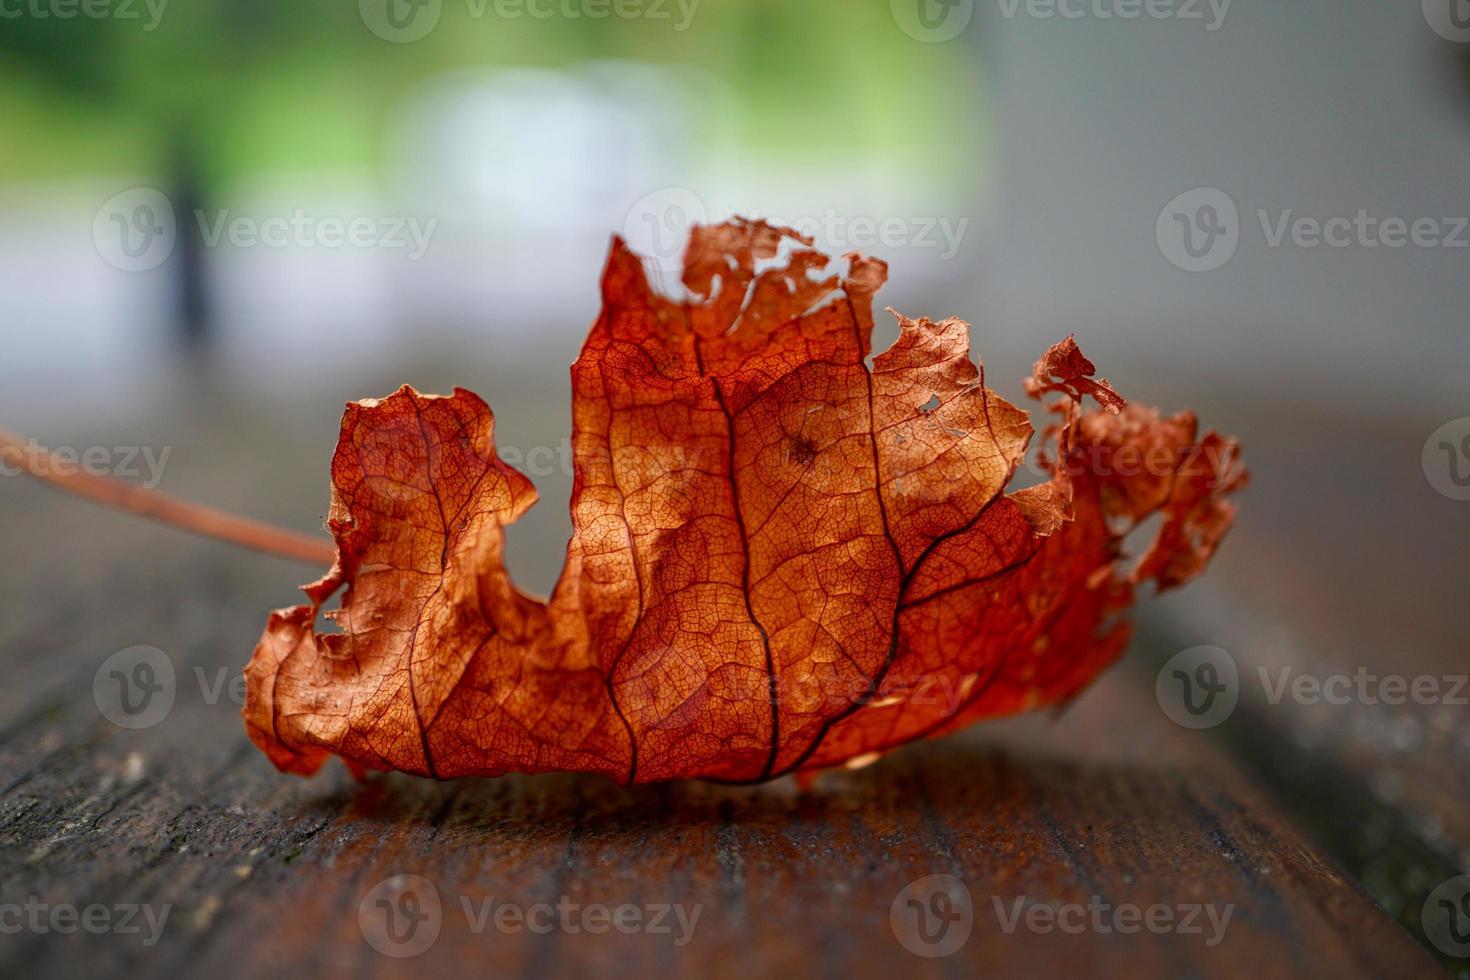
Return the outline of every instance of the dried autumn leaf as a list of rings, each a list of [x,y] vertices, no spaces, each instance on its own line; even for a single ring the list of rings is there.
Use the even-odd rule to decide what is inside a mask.
[[[574,367],[574,529],[561,579],[548,603],[517,592],[503,564],[504,529],[535,501],[530,482],[497,459],[491,410],[470,391],[427,397],[410,389],[348,405],[333,466],[330,519],[339,554],[329,574],[305,590],[311,602],[274,613],[248,668],[247,729],[278,768],[308,775],[335,753],[356,769],[397,770],[436,777],[564,770],[599,772],[626,783],[683,778],[753,781],[862,761],[909,741],[1070,697],[1120,654],[1128,631],[1118,618],[1143,580],[1174,587],[1201,570],[1234,517],[1226,495],[1244,483],[1235,443],[1211,433],[1197,440],[1195,418],[1126,405],[1068,338],[1037,363],[1028,391],[1061,394],[1050,481],[1007,493],[1033,432],[1026,414],[988,390],[970,356],[965,322],[900,319],[901,337],[868,368],[872,298],[887,276],[883,262],[851,255],[846,275],[822,275],[830,261],[791,231],[742,220],[694,231],[682,280],[695,299],[678,303],[651,290],[640,260],[616,240],[603,276],[604,307]],[[1122,562],[1122,537],[1149,515],[1162,514],[1159,535],[1131,572]],[[334,633],[313,629],[323,604],[345,586]],[[770,261],[787,238],[799,239],[782,264]],[[1083,413],[1082,396],[1092,396],[1104,410]]]

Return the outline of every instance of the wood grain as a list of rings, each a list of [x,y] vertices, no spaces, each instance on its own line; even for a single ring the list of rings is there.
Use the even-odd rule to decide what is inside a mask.
[[[1436,961],[1340,871],[1209,736],[1175,728],[1154,704],[1149,673],[1116,668],[1058,719],[1035,715],[984,726],[943,742],[911,746],[865,769],[826,774],[804,791],[788,780],[750,789],[679,783],[627,790],[595,777],[543,776],[438,783],[395,776],[355,784],[339,767],[311,781],[278,775],[247,741],[229,689],[270,606],[287,603],[303,569],[135,524],[13,481],[0,483],[11,547],[43,560],[6,563],[0,585],[0,903],[145,904],[169,914],[156,946],[142,936],[28,929],[0,934],[0,976],[62,977],[80,974],[377,977],[473,972],[487,976],[1050,976],[1054,975],[1422,977],[1438,971]],[[175,706],[164,720],[145,730],[122,730],[102,716],[93,698],[93,676],[109,654],[136,643],[163,649],[176,671]],[[685,944],[678,933],[501,930],[466,916],[492,897],[497,905],[635,906],[646,917],[675,904],[699,915]],[[890,912],[910,882],[950,874],[967,888],[974,917],[969,939],[949,957],[916,957],[894,936]],[[1016,902],[1036,905],[1231,909],[1221,938],[1169,929],[1124,934],[1089,923],[1078,932],[1003,927]],[[419,956],[395,959],[373,948],[362,925],[377,885],[402,874],[428,878],[441,900],[438,938]]]

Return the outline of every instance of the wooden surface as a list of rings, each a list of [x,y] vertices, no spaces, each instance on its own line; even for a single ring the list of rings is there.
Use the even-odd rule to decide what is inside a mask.
[[[788,780],[753,789],[681,784],[626,790],[601,779],[559,776],[437,783],[392,775],[357,785],[338,766],[310,781],[277,774],[245,738],[231,686],[270,608],[293,601],[292,587],[315,571],[156,529],[67,500],[17,478],[0,478],[0,510],[11,555],[0,574],[0,930],[6,905],[141,905],[166,916],[158,943],[149,946],[146,912],[135,915],[142,934],[60,934],[50,928],[0,932],[0,976],[404,976],[473,974],[492,977],[725,976],[1430,976],[1444,968],[1394,917],[1412,925],[1413,909],[1383,910],[1323,846],[1325,823],[1283,795],[1260,765],[1261,748],[1172,725],[1153,700],[1155,664],[1192,638],[1167,616],[1151,624],[1124,663],[1057,719],[1034,715],[984,726],[943,742],[911,746],[863,770],[828,774],[804,791]],[[315,493],[324,465],[287,440],[269,474],[201,441],[193,459],[215,462],[190,490],[269,518],[283,495]],[[92,688],[104,659],[136,643],[164,650],[175,672],[175,703],[165,719],[141,731],[119,728],[100,713]],[[671,914],[671,933],[502,930],[475,922],[486,898],[527,911],[539,905],[634,906],[647,918],[669,905],[697,917],[685,943]],[[948,874],[967,889],[974,927],[952,955],[931,959],[909,952],[892,925],[913,881]],[[427,909],[424,887],[398,875],[427,878],[440,901],[437,938],[416,957],[383,955],[383,907],[405,909],[405,891]],[[1162,907],[1202,929],[1116,932],[1121,907]],[[1018,905],[1059,908],[1080,931],[1005,923]],[[1167,605],[1171,615],[1208,605],[1189,592]],[[1205,906],[1230,915],[1222,931],[1212,929]]]

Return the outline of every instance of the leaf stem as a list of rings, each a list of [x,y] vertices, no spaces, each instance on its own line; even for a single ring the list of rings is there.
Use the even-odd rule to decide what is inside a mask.
[[[37,451],[38,446],[14,433],[0,427],[0,461],[15,464],[20,470],[53,487],[110,507],[155,520],[172,527],[265,553],[318,565],[331,565],[335,560],[335,547],[330,541],[171,496],[109,477],[87,473],[66,465],[59,465],[50,450]]]

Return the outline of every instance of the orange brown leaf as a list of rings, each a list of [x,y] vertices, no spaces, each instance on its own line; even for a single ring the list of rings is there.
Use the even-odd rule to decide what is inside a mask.
[[[1069,698],[1119,655],[1128,635],[1120,616],[1143,581],[1172,588],[1201,571],[1234,517],[1227,495],[1244,483],[1236,443],[1211,433],[1199,438],[1192,414],[1167,417],[1123,401],[1069,338],[1039,360],[1027,388],[1033,396],[1054,395],[1060,417],[1044,483],[1008,492],[1033,433],[1026,414],[985,387],[962,321],[900,318],[899,340],[869,361],[873,297],[887,276],[883,262],[851,254],[842,273],[794,231],[739,220],[694,230],[682,282],[692,298],[672,300],[651,289],[641,260],[616,240],[602,278],[604,306],[573,369],[573,532],[559,584],[545,603],[518,592],[503,565],[504,532],[536,499],[529,481],[497,458],[492,411],[470,391],[428,397],[410,389],[348,405],[331,471],[335,566],[306,592],[310,603],[274,612],[249,667],[245,716],[250,735],[279,768],[308,775],[334,754],[356,769],[396,770],[437,777],[562,770],[597,772],[627,783],[694,777],[744,783],[864,761],[914,739]],[[1162,514],[1160,530],[1141,560],[1128,569],[1122,539],[1151,514]],[[316,629],[318,613],[341,590],[334,631]]]

